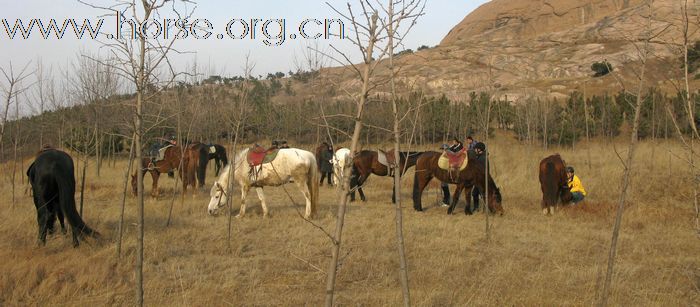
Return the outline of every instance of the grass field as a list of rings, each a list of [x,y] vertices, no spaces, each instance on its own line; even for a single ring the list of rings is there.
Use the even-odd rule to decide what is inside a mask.
[[[623,169],[610,143],[595,140],[590,147],[590,168],[585,144],[545,151],[540,147],[523,145],[503,135],[490,142],[492,172],[504,196],[505,216],[491,218],[490,240],[485,239],[485,215],[462,215],[463,198],[457,215],[446,216],[446,209],[437,206],[439,199],[437,184],[433,184],[423,196],[425,213],[414,212],[410,200],[411,174],[403,179],[404,225],[412,300],[415,306],[517,305],[539,306],[594,305],[597,291],[602,285],[601,274],[605,269]],[[172,225],[165,227],[171,196],[146,201],[145,270],[145,302],[152,306],[322,306],[331,244],[322,232],[302,219],[282,188],[266,188],[271,217],[264,220],[255,192],[248,198],[249,210],[245,218],[233,221],[230,249],[227,240],[227,218],[207,216],[208,191],[175,202]],[[51,235],[45,247],[37,247],[36,210],[22,183],[14,209],[6,170],[0,180],[0,306],[49,305],[88,306],[135,304],[135,289],[136,214],[134,197],[128,197],[124,248],[119,262],[115,256],[125,160],[104,167],[100,179],[89,169],[83,220],[103,234],[102,241],[89,240],[74,250],[69,236]],[[685,163],[675,157],[686,155],[680,145],[672,142],[642,142],[637,153],[632,184],[623,220],[611,296],[610,305],[639,306],[697,306],[700,302],[700,241],[695,230],[691,180]],[[348,211],[342,249],[343,263],[338,272],[337,305],[396,306],[401,304],[393,209],[390,200],[391,179],[372,176],[365,190],[370,201],[352,203]],[[559,151],[568,163],[574,165],[590,196],[578,207],[561,209],[552,217],[542,216],[537,169],[540,159]],[[333,189],[322,186],[317,223],[329,230],[334,228],[337,197]],[[172,195],[174,180],[162,176],[162,195]],[[304,200],[294,185],[285,186],[298,204]],[[146,177],[146,192],[150,191],[150,177]],[[622,141],[614,145],[624,154]],[[215,180],[210,170],[207,185]]]

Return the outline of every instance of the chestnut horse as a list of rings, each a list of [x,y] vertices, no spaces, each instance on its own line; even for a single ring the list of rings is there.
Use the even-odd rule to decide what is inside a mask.
[[[150,173],[153,180],[151,194],[152,197],[159,197],[159,192],[158,183],[160,174],[178,170],[183,186],[183,196],[186,191],[188,185],[192,185],[195,194],[196,190],[196,180],[200,163],[202,148],[201,143],[195,143],[186,146],[184,159],[182,153],[182,147],[178,146],[174,146],[168,147],[165,151],[163,159],[154,163],[151,162],[151,158],[146,157],[142,158],[140,168],[136,170],[132,176],[132,191],[135,196],[137,192],[137,174],[144,176],[146,172]],[[182,170],[179,169],[182,164]],[[200,179],[201,185],[203,183]]]
[[[453,196],[451,205],[448,209],[448,214],[452,214],[455,208],[462,190],[464,190],[467,203],[465,210],[465,215],[473,214],[470,210],[470,204],[471,200],[469,196],[472,186],[477,186],[480,191],[486,191],[484,179],[486,174],[485,169],[482,164],[473,159],[469,159],[467,167],[452,176],[445,170],[438,167],[438,161],[442,153],[433,151],[424,153],[416,160],[416,167],[414,179],[413,194],[414,209],[417,211],[422,211],[421,197],[423,191],[433,177],[443,182],[451,184],[458,184]],[[491,211],[503,215],[504,211],[501,202],[502,200],[500,192],[490,174],[488,177],[488,206]]]
[[[568,180],[565,168],[566,168],[565,163],[561,158],[559,154],[555,154],[545,158],[540,162],[539,169],[539,179],[543,196],[542,202],[541,204],[544,215],[554,214],[554,208],[560,200],[564,204],[565,204],[571,201],[573,197],[568,186]]]
[[[355,188],[359,193],[362,201],[366,201],[366,198],[362,189],[362,186],[370,175],[374,174],[378,176],[393,176],[388,167],[379,162],[379,153],[376,151],[363,150],[354,156],[353,161],[353,171],[350,188],[351,188],[351,201],[355,201]],[[405,173],[407,169],[416,165],[416,162],[423,152],[400,152],[400,159],[399,166],[401,173],[401,177]],[[395,203],[395,186],[392,190],[392,203]],[[391,150],[386,153],[388,157],[390,154],[393,160],[394,152],[395,151]]]

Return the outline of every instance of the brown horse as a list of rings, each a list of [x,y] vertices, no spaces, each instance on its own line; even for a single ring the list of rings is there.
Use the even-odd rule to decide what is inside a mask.
[[[486,174],[485,169],[480,163],[473,159],[470,159],[466,168],[458,173],[452,176],[445,170],[438,167],[438,161],[442,153],[433,151],[423,153],[417,160],[414,180],[413,195],[414,209],[417,211],[422,211],[421,197],[423,191],[433,177],[443,182],[451,184],[457,184],[457,187],[452,198],[452,202],[448,210],[448,214],[451,214],[455,208],[462,190],[464,190],[467,203],[465,210],[465,214],[472,214],[469,194],[472,186],[477,186],[480,191],[486,191],[484,179]],[[490,174],[488,177],[488,206],[491,212],[496,212],[503,216],[504,212],[501,202],[502,200],[500,192]]]
[[[561,158],[559,154],[555,154],[545,158],[540,162],[539,169],[539,180],[541,185],[541,189],[543,194],[542,205],[543,215],[554,214],[554,208],[560,201],[565,204],[571,201],[573,197],[568,186],[568,180],[565,168],[565,163]]]
[[[366,201],[366,198],[362,189],[362,186],[370,175],[374,174],[378,176],[393,176],[393,174],[387,166],[379,162],[379,153],[376,151],[363,150],[354,156],[353,160],[353,164],[351,184],[351,201],[355,201],[355,188],[359,193],[362,201]],[[423,152],[399,152],[400,160],[398,165],[402,176],[408,168],[415,166],[416,162]],[[385,154],[391,157],[390,159],[393,160],[395,151],[391,150]],[[395,186],[392,190],[392,203],[395,203]]]
[[[153,181],[151,195],[153,197],[159,197],[158,181],[161,173],[167,173],[176,170],[180,170],[179,173],[183,186],[183,196],[185,193],[188,185],[192,185],[195,194],[196,190],[196,177],[197,171],[200,165],[200,160],[202,149],[201,143],[195,143],[186,146],[185,150],[184,159],[182,153],[182,147],[178,146],[168,147],[165,151],[164,158],[152,164],[151,158],[143,158],[140,167],[132,176],[132,191],[135,196],[137,192],[137,174],[144,176],[146,172],[150,173]],[[204,182],[200,180],[201,186]],[[182,170],[179,169],[182,165]]]

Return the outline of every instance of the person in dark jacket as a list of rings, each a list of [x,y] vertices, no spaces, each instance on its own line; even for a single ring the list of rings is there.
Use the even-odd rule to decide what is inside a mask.
[[[487,166],[487,160],[486,147],[484,143],[480,142],[476,142],[474,145],[474,160],[478,163],[485,167]],[[474,212],[479,209],[479,197],[482,193],[476,185],[472,189],[472,197],[474,209],[471,211]],[[490,163],[488,163],[489,168],[490,170]],[[484,181],[484,178],[479,179]]]
[[[450,195],[449,186],[446,182],[441,182],[441,188],[443,192],[443,198],[441,206],[444,207],[448,207],[450,202]],[[450,146],[447,144],[442,144],[441,149],[441,150],[446,151],[450,149]]]
[[[451,142],[451,146],[448,148],[448,152],[449,152],[452,154],[456,154],[460,152],[464,149],[463,143],[456,137],[454,137]]]
[[[327,182],[329,186],[333,186],[332,177],[333,170],[332,161],[334,154],[333,148],[330,144],[326,150],[321,151],[320,160],[320,170],[321,174],[320,185],[321,187],[325,178],[327,177]]]

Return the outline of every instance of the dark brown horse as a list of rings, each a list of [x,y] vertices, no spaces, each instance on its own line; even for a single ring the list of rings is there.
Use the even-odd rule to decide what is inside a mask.
[[[393,176],[393,172],[386,166],[379,162],[379,153],[376,151],[362,150],[353,157],[353,164],[351,184],[351,201],[355,201],[355,188],[359,193],[362,201],[366,201],[362,186],[370,175],[374,174],[378,176]],[[402,176],[408,168],[415,166],[416,162],[423,152],[399,152],[400,160],[398,165]],[[394,157],[394,150],[387,151],[385,156],[389,156],[392,161]],[[395,186],[392,190],[392,202],[395,203]]]
[[[465,210],[465,214],[472,214],[469,194],[472,186],[477,186],[480,191],[486,191],[484,179],[486,174],[484,166],[479,163],[474,159],[470,159],[466,168],[451,176],[447,170],[439,168],[438,161],[442,153],[433,151],[423,153],[417,160],[414,180],[413,195],[414,209],[417,211],[422,211],[421,195],[423,191],[433,177],[443,182],[451,184],[457,184],[457,188],[454,193],[452,198],[452,202],[448,210],[448,215],[453,212],[459,199],[459,196],[464,189],[467,203]],[[500,201],[502,201],[500,192],[490,174],[488,177],[488,206],[491,212],[495,212],[503,215],[504,211]]]
[[[203,150],[201,143],[194,143],[186,146],[185,150],[184,159],[182,153],[182,147],[178,146],[174,146],[168,147],[165,151],[163,159],[153,163],[150,158],[143,158],[140,167],[132,176],[132,191],[135,196],[137,192],[137,174],[144,176],[146,172],[150,173],[153,181],[152,186],[151,197],[159,197],[158,181],[161,173],[167,173],[176,170],[180,170],[179,173],[183,186],[183,196],[186,191],[187,186],[191,185],[196,192],[196,178],[200,177],[198,172]],[[200,179],[200,186],[204,184]],[[207,168],[205,163],[203,168]],[[205,154],[204,159],[207,159]]]
[[[555,154],[545,158],[540,162],[539,169],[539,180],[541,185],[541,189],[543,194],[542,205],[543,215],[554,214],[554,208],[560,201],[565,204],[571,201],[573,197],[570,191],[565,167],[565,163],[561,158],[559,154]]]

